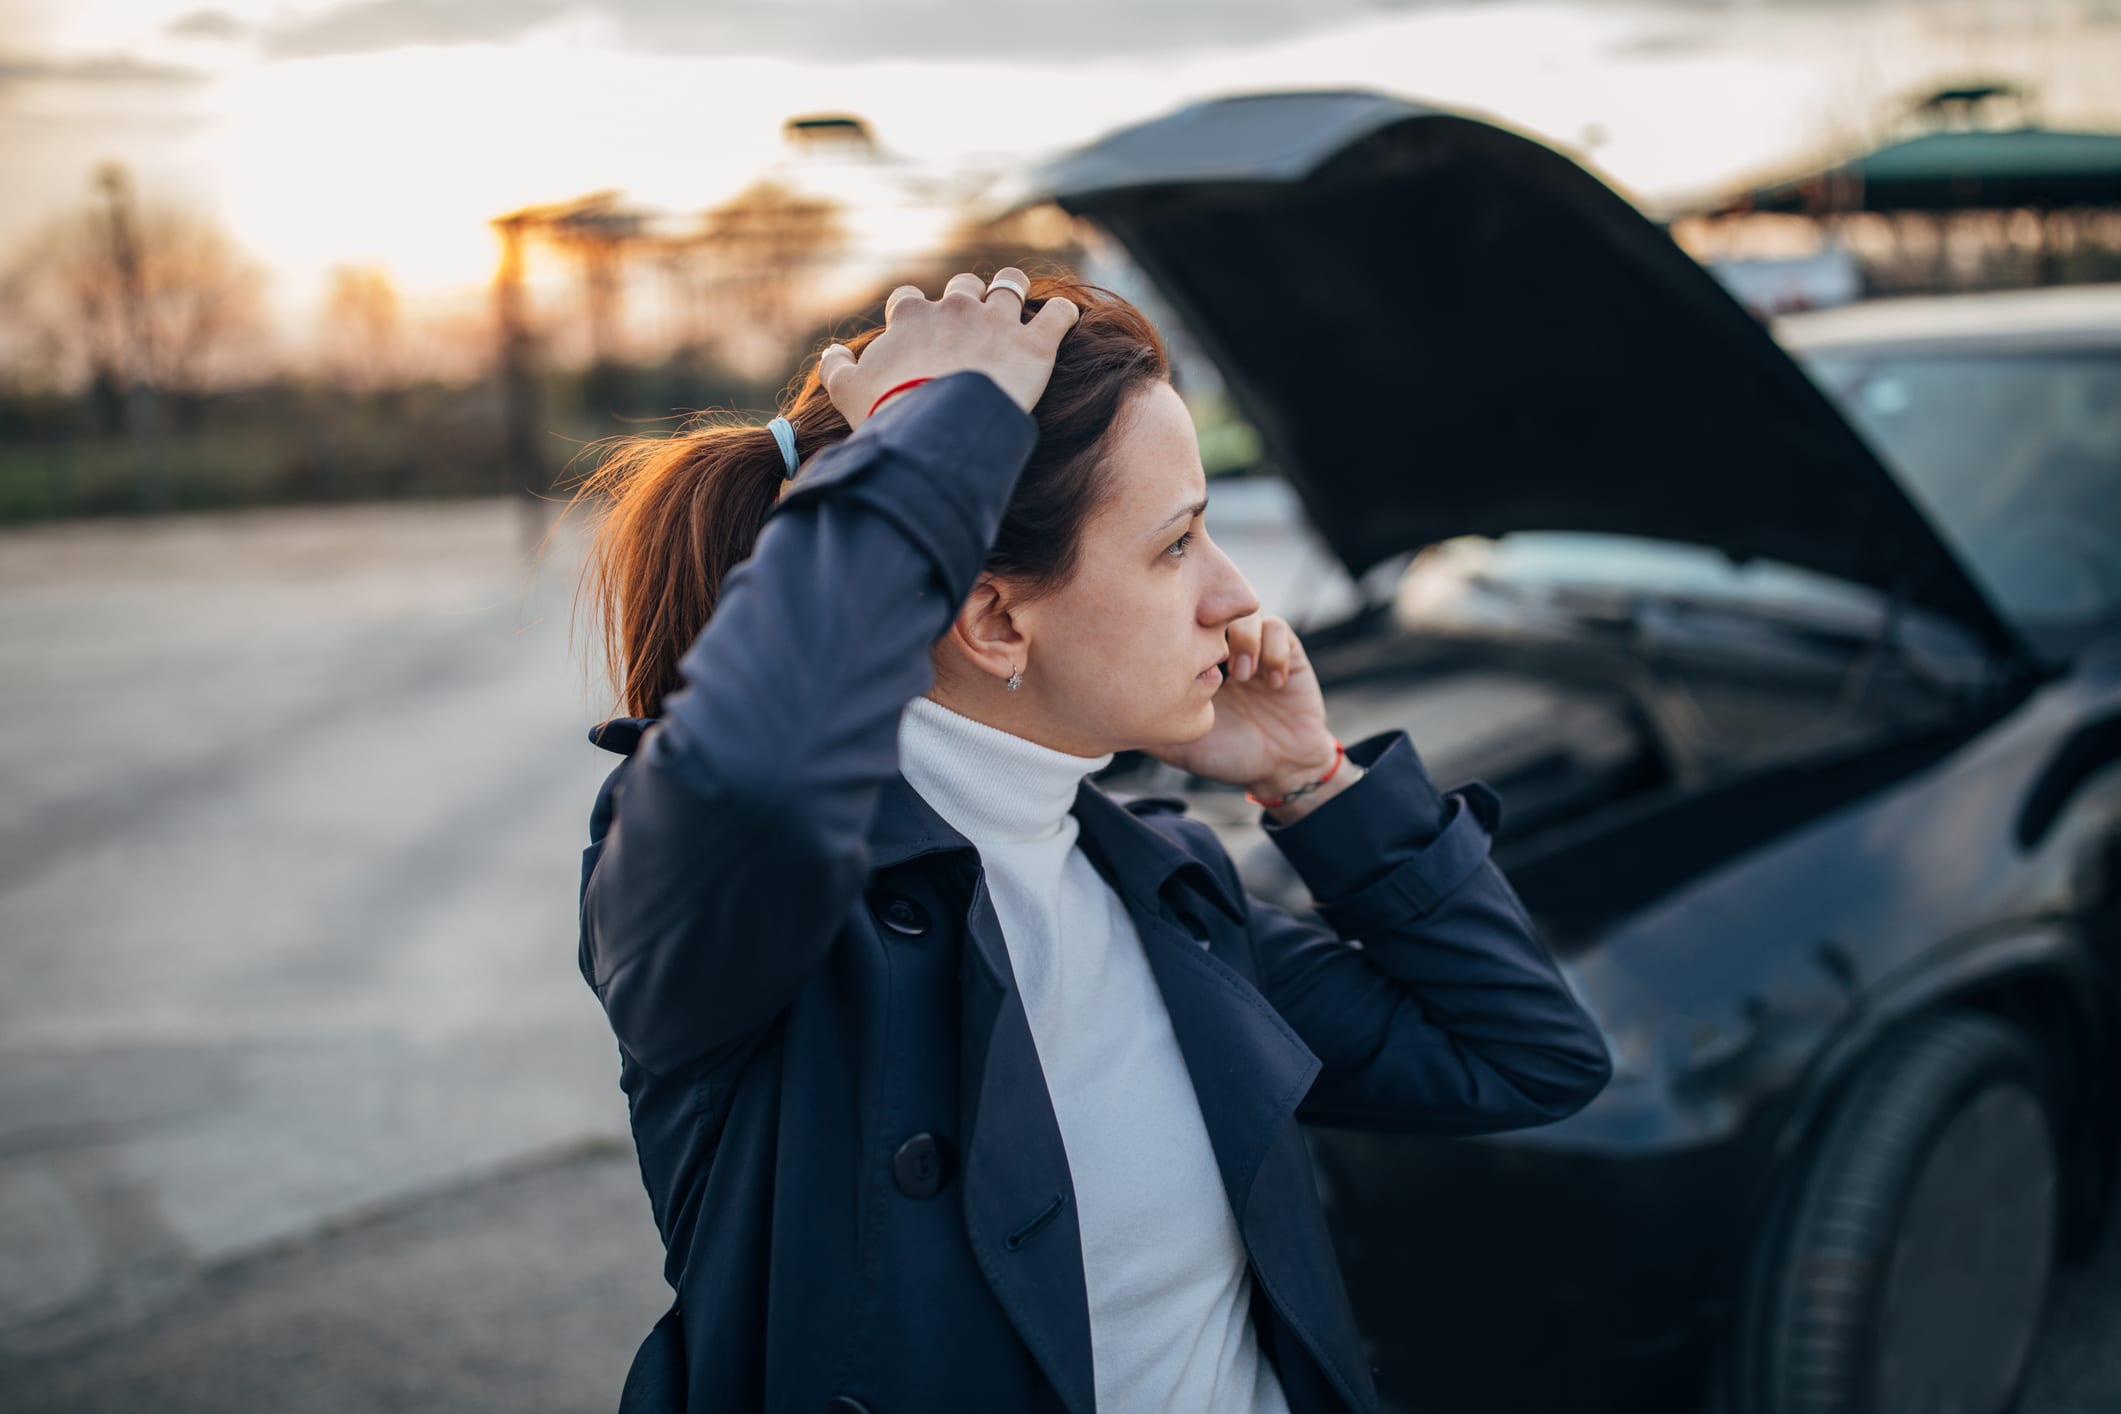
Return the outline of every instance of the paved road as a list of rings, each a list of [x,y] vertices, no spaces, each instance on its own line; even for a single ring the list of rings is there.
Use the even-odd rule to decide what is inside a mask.
[[[608,713],[565,641],[573,561],[569,541],[542,573],[529,573],[515,507],[505,503],[197,516],[0,534],[0,1405],[19,1410],[575,1410],[610,1406],[633,1345],[666,1303],[658,1249],[626,1138],[614,1055],[601,1015],[574,973],[574,865],[588,804],[610,761],[580,734]],[[2121,1240],[2064,1291],[2025,1414],[2089,1414],[2121,1407]],[[1259,500],[1250,522],[1221,531],[1273,609],[1293,612],[1302,564],[1276,554],[1275,504]],[[1246,520],[1242,495],[1216,496],[1228,520]]]
[[[605,713],[567,654],[567,569],[528,574],[516,508],[500,503],[261,513],[13,532],[0,539],[0,779],[0,1278],[0,1349],[33,1350],[91,1323],[154,1309],[193,1274],[424,1191],[455,1186],[544,1152],[625,1135],[614,1048],[592,997],[572,973],[574,888],[588,805],[610,759],[580,735]]]
[[[14,1414],[252,1414],[258,1410],[398,1411],[402,1414],[552,1414],[612,1407],[634,1345],[668,1303],[656,1270],[660,1255],[630,1153],[591,1152],[552,1160],[199,1275],[158,1314],[125,1330],[123,1342],[86,1357],[64,1350],[0,1365],[0,1385]],[[2116,1224],[2096,1263],[2059,1283],[2048,1333],[2018,1414],[2110,1414],[2121,1383],[2121,1224]]]
[[[614,1407],[633,1349],[669,1302],[659,1274],[660,1252],[630,1152],[563,1157],[199,1274],[153,1316],[123,1328],[120,1342],[55,1350],[0,1365],[1,1405],[16,1414],[257,1414],[266,1411],[422,1414],[571,1414]]]

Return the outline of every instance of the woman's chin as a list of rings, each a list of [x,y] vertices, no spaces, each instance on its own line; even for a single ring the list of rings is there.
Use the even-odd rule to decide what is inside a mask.
[[[1153,735],[1135,742],[1131,749],[1152,752],[1162,748],[1181,746],[1202,739],[1214,729],[1216,719],[1213,701],[1207,700],[1188,705],[1174,711],[1162,720]]]

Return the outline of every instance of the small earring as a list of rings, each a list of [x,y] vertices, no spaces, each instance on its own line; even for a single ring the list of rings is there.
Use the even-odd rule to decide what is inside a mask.
[[[1006,683],[1007,690],[1012,691],[1019,690],[1021,683],[1021,670],[1012,665],[1012,673]]]

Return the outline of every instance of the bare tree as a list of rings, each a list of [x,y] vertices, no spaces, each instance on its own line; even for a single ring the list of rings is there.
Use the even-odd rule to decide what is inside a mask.
[[[319,351],[322,368],[345,391],[361,396],[404,385],[411,378],[398,291],[388,272],[379,267],[343,265],[333,271],[320,322]]]
[[[0,278],[0,315],[9,327],[22,381],[71,392],[92,383],[110,387],[148,386],[165,392],[196,393],[260,372],[271,350],[264,273],[209,216],[181,206],[135,202],[122,168],[110,164],[97,173],[103,198],[54,217],[19,246]]]

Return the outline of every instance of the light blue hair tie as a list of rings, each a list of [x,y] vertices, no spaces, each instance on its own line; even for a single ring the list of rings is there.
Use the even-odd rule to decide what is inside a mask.
[[[784,479],[794,477],[798,464],[794,429],[787,418],[777,415],[767,425],[778,443],[784,459]]]

